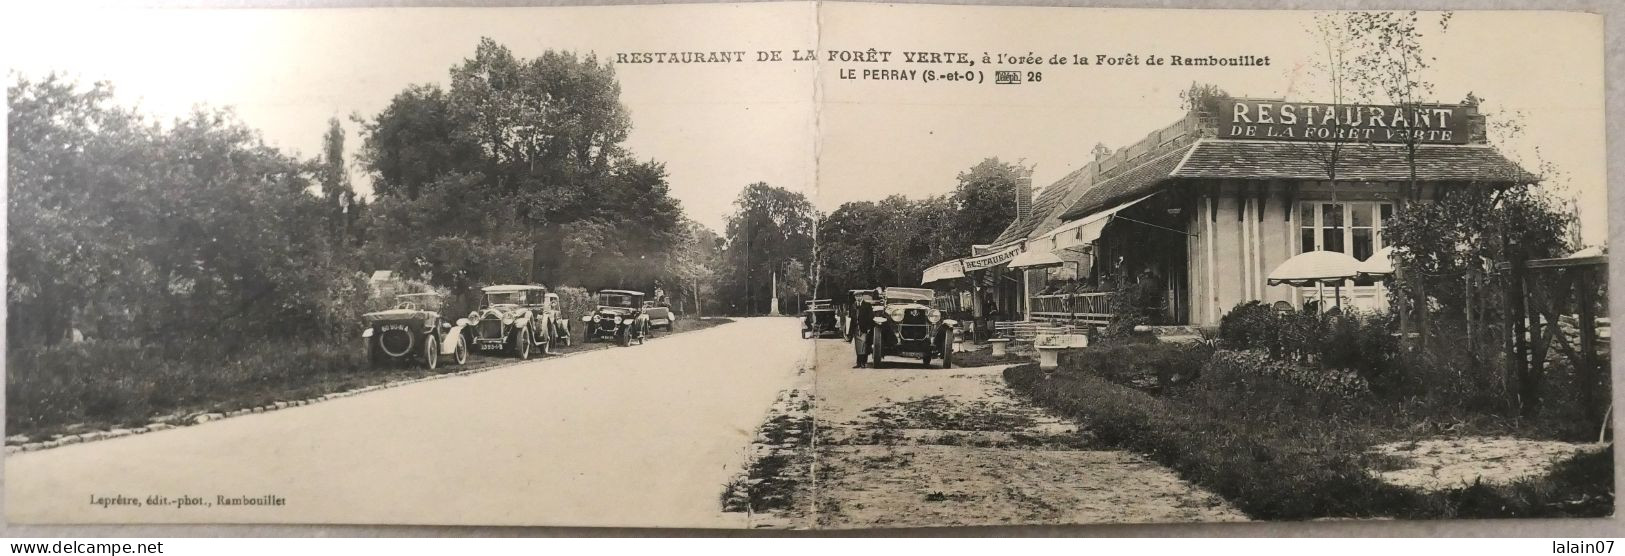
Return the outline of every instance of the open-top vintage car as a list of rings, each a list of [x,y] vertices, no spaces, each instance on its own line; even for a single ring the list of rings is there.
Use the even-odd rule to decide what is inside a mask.
[[[482,288],[484,299],[481,309],[474,311],[465,319],[460,321],[468,332],[468,343],[480,351],[504,351],[527,360],[535,353],[549,354],[555,341],[562,341],[566,346],[570,341],[568,322],[560,317],[558,296],[537,285],[498,285]]]
[[[943,318],[941,312],[933,308],[934,294],[930,289],[893,287],[873,289],[877,305],[874,317],[875,329],[871,336],[874,365],[878,368],[886,355],[916,356],[929,366],[934,358],[941,358],[943,368],[950,368],[952,363],[952,340],[957,321]]]
[[[444,301],[439,294],[431,293],[399,294],[395,308],[363,314],[366,326],[362,334],[365,353],[371,365],[377,366],[394,361],[415,360],[430,370],[437,368],[442,356],[449,357],[452,362],[459,365],[466,363],[468,356],[468,346],[462,333],[463,324],[450,324],[438,313]]]
[[[843,332],[834,309],[831,305],[831,300],[824,299],[808,301],[802,315],[802,338],[821,338],[832,335],[836,337],[842,336]]]
[[[623,346],[630,345],[634,339],[641,343],[648,338],[651,326],[649,318],[642,308],[644,293],[626,290],[600,290],[597,295],[597,306],[593,313],[581,317],[585,324],[584,341],[590,342],[601,339],[608,339],[616,341]]]
[[[649,321],[651,329],[658,328],[663,329],[669,332],[673,329],[675,318],[672,313],[670,306],[665,302],[650,300],[646,300],[641,303],[642,311],[647,317]]]

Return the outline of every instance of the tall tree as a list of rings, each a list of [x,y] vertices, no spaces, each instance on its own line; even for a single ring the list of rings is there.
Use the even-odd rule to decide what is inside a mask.
[[[725,235],[726,246],[724,258],[731,274],[727,280],[727,289],[743,296],[743,304],[734,306],[735,312],[759,314],[767,311],[771,298],[769,291],[776,276],[782,277],[791,261],[812,260],[816,211],[804,194],[758,182],[745,187],[736,200],[734,213],[728,217]]]
[[[329,118],[329,127],[323,138],[323,149],[317,174],[318,180],[330,212],[328,219],[329,236],[335,245],[345,245],[351,242],[353,237],[353,221],[355,213],[356,197],[348,172],[344,155],[346,134],[339,118]]]
[[[959,252],[968,252],[971,245],[988,243],[996,238],[1000,232],[1014,220],[1016,215],[1015,197],[1017,184],[1030,184],[1031,169],[1016,163],[1003,162],[995,156],[984,160],[957,176],[958,183],[953,198],[957,211],[954,231]]]

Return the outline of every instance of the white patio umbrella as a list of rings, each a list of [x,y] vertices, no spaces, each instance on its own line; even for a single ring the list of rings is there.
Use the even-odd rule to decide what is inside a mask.
[[[1358,274],[1362,277],[1385,277],[1394,274],[1393,256],[1395,247],[1389,246],[1377,251],[1364,261],[1359,262],[1356,269]]]
[[[1340,286],[1347,280],[1356,276],[1360,262],[1347,254],[1333,251],[1310,251],[1290,258],[1270,272],[1267,278],[1267,283],[1272,286],[1284,284],[1299,286],[1315,285],[1321,288],[1320,298],[1323,299],[1323,286],[1329,284],[1334,285],[1337,305],[1340,309]]]

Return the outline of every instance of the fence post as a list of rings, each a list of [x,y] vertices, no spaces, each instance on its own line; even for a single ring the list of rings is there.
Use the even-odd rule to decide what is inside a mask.
[[[1574,362],[1580,367],[1577,374],[1582,380],[1581,394],[1585,417],[1591,422],[1598,422],[1596,389],[1600,386],[1599,367],[1596,360],[1595,337],[1594,284],[1595,273],[1592,268],[1582,267],[1570,270],[1578,275],[1572,281],[1574,287],[1578,288],[1577,295],[1581,360]]]

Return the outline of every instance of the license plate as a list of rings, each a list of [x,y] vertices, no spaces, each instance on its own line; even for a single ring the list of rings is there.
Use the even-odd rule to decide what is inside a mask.
[[[476,343],[482,349],[497,349],[502,348],[505,344],[504,340],[481,340]]]

